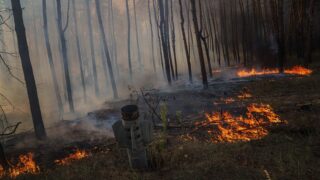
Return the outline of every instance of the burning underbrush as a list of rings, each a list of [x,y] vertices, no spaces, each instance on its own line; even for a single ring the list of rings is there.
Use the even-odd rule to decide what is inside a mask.
[[[89,153],[87,151],[83,150],[81,150],[77,149],[75,152],[62,159],[55,160],[54,162],[58,165],[68,165],[77,160],[79,160],[85,158],[89,156]]]
[[[11,167],[7,170],[5,170],[1,165],[0,168],[0,178],[7,176],[11,178],[15,178],[21,175],[26,174],[39,174],[40,172],[40,168],[34,158],[34,153],[28,152],[30,153],[28,153],[24,155],[20,155],[18,159],[17,159],[15,163],[10,163]],[[90,153],[86,150],[84,150],[76,149],[76,150],[65,157],[61,159],[54,160],[54,163],[59,166],[62,166],[69,165],[74,162],[88,157]]]
[[[36,174],[40,172],[40,168],[39,167],[36,163],[34,159],[34,155],[33,153],[29,153],[25,155],[20,155],[18,159],[18,160],[19,161],[8,170],[6,172],[2,166],[0,166],[0,177],[6,176],[6,175],[12,178],[14,178],[22,174]]]
[[[272,126],[288,123],[285,121],[280,119],[279,115],[276,114],[270,105],[264,104],[250,104],[246,109],[245,115],[234,115],[229,112],[225,111],[210,113],[205,113],[206,119],[205,121],[195,123],[196,129],[192,132],[206,132],[205,138],[209,141],[217,143],[220,142],[229,142],[248,141],[260,139],[268,135],[268,128]],[[198,139],[204,138],[199,136],[199,133],[192,133],[196,135],[192,136],[189,135],[186,137]]]
[[[247,70],[241,70],[237,72],[238,77],[247,77],[256,76],[267,75],[278,74],[280,73],[279,69],[275,68],[277,69],[265,69],[259,70],[255,69]],[[286,74],[295,75],[299,75],[304,76],[312,74],[313,71],[304,67],[300,66],[294,66],[294,67],[289,69],[285,69],[284,72]]]

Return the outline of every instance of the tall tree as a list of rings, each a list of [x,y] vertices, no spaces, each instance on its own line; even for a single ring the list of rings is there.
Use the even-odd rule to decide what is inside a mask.
[[[119,76],[119,72],[118,57],[117,42],[115,30],[114,12],[113,4],[113,0],[109,0],[110,4],[110,20],[112,36],[113,53],[113,57],[116,71],[117,76]]]
[[[153,0],[148,0],[148,8],[149,22],[150,26],[151,40],[151,57],[152,55],[151,59],[153,66],[154,72],[157,72],[156,67],[155,60],[155,56],[154,41],[154,35],[153,26],[151,12],[151,6],[150,8],[151,4],[151,3],[149,2]]]
[[[102,41],[106,58],[107,62],[111,84],[113,91],[113,97],[115,98],[119,98],[117,88],[114,75],[113,70],[111,59],[107,42],[107,37],[106,37],[104,25],[102,19],[102,15],[100,7],[100,0],[95,0],[97,16],[98,17],[98,21],[101,37],[102,35]]]
[[[168,23],[167,21],[168,19],[166,15],[166,11],[167,13],[168,11],[167,7],[166,9],[164,3],[162,0],[158,0],[159,9],[160,15],[160,26],[159,26],[161,34],[162,47],[164,59],[165,68],[167,80],[169,84],[170,86],[172,82],[172,81],[170,69],[170,50],[168,45],[169,41],[168,30],[169,30],[167,27]],[[168,0],[164,0],[166,1],[167,4],[168,2]]]
[[[177,81],[178,77],[178,67],[177,58],[176,47],[176,43],[175,26],[174,18],[173,7],[174,7],[173,0],[170,0],[170,9],[171,13],[170,11],[171,17],[171,35],[172,43],[173,55],[175,67],[174,71],[175,73],[175,78]]]
[[[139,67],[142,71],[143,69],[142,58],[141,54],[139,38],[138,23],[137,19],[136,6],[136,0],[133,0],[133,9],[134,13],[135,27],[136,36],[137,52],[137,56],[139,64]]]
[[[23,20],[23,15],[20,0],[11,0],[12,7],[16,33],[18,42],[18,47],[22,66],[28,94],[31,113],[33,121],[34,128],[36,136],[38,139],[42,139],[46,138],[46,133],[42,117],[39,100],[37,90],[36,84],[33,72],[33,70],[30,58],[27,40],[25,28]]]
[[[197,15],[196,3],[195,0],[190,0],[192,9],[193,22],[194,24],[195,33],[197,44],[199,56],[201,70],[203,85],[204,85],[204,89],[207,89],[208,87],[208,83],[206,70],[203,51],[201,40],[201,32],[199,28],[199,25]]]
[[[57,11],[58,31],[61,45],[61,49],[63,61],[64,72],[66,84],[67,97],[69,106],[71,112],[73,112],[75,111],[74,106],[73,96],[71,80],[70,73],[68,55],[67,45],[66,43],[65,32],[68,26],[69,20],[69,16],[70,0],[68,0],[68,11],[67,18],[65,26],[63,26],[62,15],[62,11],[61,0],[56,0],[57,6]]]
[[[74,20],[75,30],[75,34],[76,42],[77,52],[80,69],[80,76],[81,82],[83,93],[84,100],[87,101],[87,93],[85,79],[83,64],[83,60],[81,52],[81,48],[79,35],[78,26],[78,22],[76,10],[76,5],[75,0],[72,0],[73,8],[72,8]]]
[[[188,68],[189,80],[192,84],[193,81],[192,74],[192,68],[190,58],[190,53],[187,40],[186,36],[185,27],[185,22],[183,10],[183,6],[181,0],[179,0],[180,12],[181,24],[181,28],[183,40],[184,46],[186,57]]]
[[[98,80],[97,69],[96,60],[94,44],[93,27],[92,21],[91,18],[91,8],[89,0],[85,0],[87,8],[86,9],[87,18],[88,22],[89,34],[90,47],[91,55],[91,59],[93,71],[93,77],[95,89],[95,93],[97,97],[100,95]]]
[[[56,97],[58,106],[60,113],[63,113],[63,105],[58,83],[56,71],[55,66],[53,60],[53,58],[51,46],[49,36],[48,24],[47,13],[47,0],[42,0],[43,14],[43,25],[45,42],[47,53],[49,63],[51,74],[53,84],[54,88],[54,92]]]
[[[126,6],[127,22],[127,31],[128,37],[127,41],[128,57],[129,74],[129,79],[132,80],[133,76],[132,66],[131,53],[131,26],[130,13],[129,4],[128,0],[126,0]]]

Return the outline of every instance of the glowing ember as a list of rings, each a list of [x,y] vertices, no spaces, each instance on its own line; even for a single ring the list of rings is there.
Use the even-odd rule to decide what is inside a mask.
[[[227,98],[223,101],[227,104],[230,104],[236,101],[234,100],[236,99],[231,98]]]
[[[286,123],[285,121],[281,121],[280,118],[273,110],[269,105],[261,104],[252,104],[247,107],[247,111],[246,116],[234,116],[228,112],[216,112],[212,114],[206,114],[207,120],[196,124],[197,127],[208,127],[211,129],[206,132],[210,135],[211,141],[216,142],[225,142],[248,141],[262,138],[268,134],[267,127],[275,124]]]
[[[87,152],[83,150],[77,150],[75,153],[71,154],[63,159],[59,160],[55,160],[55,163],[59,165],[68,165],[72,162],[76,160],[79,160],[85,158],[89,156],[88,152]]]
[[[269,69],[259,70],[261,71],[254,69],[249,70],[251,71],[242,70],[238,71],[237,75],[240,77],[261,76],[260,75],[280,74],[278,73],[280,73],[279,69]],[[301,66],[296,66],[290,69],[285,69],[284,72],[285,74],[300,75],[308,75],[312,74],[313,71],[309,69],[305,68]]]
[[[252,95],[250,93],[244,92],[236,97],[238,97],[238,99],[245,99],[252,98]]]
[[[3,168],[3,167],[0,166],[0,177],[2,177],[7,174],[9,176],[12,178],[14,178],[22,174],[35,174],[39,173],[40,169],[36,164],[33,158],[34,158],[34,155],[31,153],[26,154],[28,155],[20,155],[18,164],[10,168],[9,172],[5,172]]]

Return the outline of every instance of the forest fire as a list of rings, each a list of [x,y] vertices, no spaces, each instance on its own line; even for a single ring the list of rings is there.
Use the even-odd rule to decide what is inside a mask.
[[[7,172],[5,172],[3,168],[0,165],[0,177],[7,175],[12,178],[14,178],[22,174],[35,174],[39,173],[40,169],[39,167],[34,160],[34,154],[32,153],[28,153],[28,154],[19,156],[19,161],[15,166],[11,167],[9,171]]]
[[[278,74],[280,73],[279,69],[267,69],[259,70],[261,71],[254,69],[249,70],[251,71],[242,70],[238,71],[237,74],[240,77],[260,76],[263,75]],[[313,71],[304,67],[300,66],[294,66],[294,67],[289,69],[285,69],[284,72],[285,74],[298,75],[308,75],[312,74]]]
[[[64,158],[60,160],[55,160],[55,163],[59,165],[68,165],[72,162],[76,160],[79,160],[85,158],[89,156],[88,152],[84,150],[76,150],[75,152]]]
[[[246,116],[235,116],[228,112],[216,112],[212,114],[206,114],[207,120],[196,124],[197,128],[201,127],[205,127],[209,128],[208,133],[212,142],[228,142],[247,141],[264,138],[268,133],[267,127],[277,124],[287,123],[286,121],[282,121],[279,116],[273,110],[270,105],[262,104],[250,104],[247,108]]]

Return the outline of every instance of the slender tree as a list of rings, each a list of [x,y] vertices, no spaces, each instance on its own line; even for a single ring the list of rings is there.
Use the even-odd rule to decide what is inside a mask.
[[[66,84],[67,97],[69,105],[70,111],[73,112],[75,111],[74,107],[73,94],[71,82],[70,71],[69,66],[68,53],[65,35],[65,32],[68,26],[69,20],[69,12],[70,0],[68,0],[68,11],[67,18],[65,26],[63,25],[62,18],[62,11],[61,0],[56,0],[57,6],[57,11],[58,31],[61,45],[61,49],[63,61],[64,72]]]
[[[207,89],[208,87],[208,83],[206,70],[203,51],[201,40],[201,32],[199,28],[199,25],[197,15],[196,3],[195,0],[190,0],[192,9],[193,22],[194,24],[195,33],[197,44],[199,56],[201,70],[203,85],[204,85],[204,89]]]
[[[151,6],[150,8],[151,4],[151,3],[149,2],[153,0],[148,0],[148,8],[149,22],[150,26],[151,40],[151,57],[152,55],[151,59],[153,66],[154,72],[157,72],[155,61],[155,56],[154,41],[154,35],[153,26],[152,19],[151,10]]]
[[[72,10],[73,12],[74,22],[75,28],[74,26],[75,31],[76,45],[77,49],[77,53],[80,69],[80,73],[81,85],[82,87],[84,100],[87,101],[87,91],[86,87],[84,71],[83,64],[83,60],[81,52],[81,48],[79,35],[78,26],[78,20],[76,10],[76,5],[75,0],[72,0],[73,6]]]
[[[190,53],[187,40],[186,36],[185,27],[185,21],[183,11],[183,6],[181,0],[179,0],[180,11],[181,25],[182,36],[183,38],[184,48],[186,56],[187,63],[188,67],[189,80],[192,84],[193,81],[192,74],[192,68],[190,58]]]
[[[113,69],[110,55],[107,42],[107,37],[106,37],[104,25],[102,19],[102,15],[100,7],[100,0],[95,0],[97,16],[98,17],[98,21],[101,37],[102,35],[102,41],[106,58],[107,62],[111,84],[113,91],[113,97],[115,98],[119,98],[117,88],[113,71]]]
[[[139,64],[140,69],[143,70],[144,68],[143,69],[142,59],[140,46],[140,42],[138,41],[140,41],[139,37],[138,24],[137,18],[136,7],[136,0],[133,0],[133,8],[134,14],[135,28],[136,36],[137,52],[137,57]]]
[[[96,60],[95,51],[94,42],[93,29],[92,25],[93,26],[91,18],[91,8],[89,0],[86,0],[86,11],[88,23],[89,33],[89,39],[91,55],[91,59],[93,71],[93,76],[95,91],[96,96],[98,97],[100,94],[98,80]]]
[[[129,79],[132,80],[133,76],[132,66],[131,53],[131,26],[130,13],[129,4],[128,0],[126,0],[126,6],[127,22],[127,31],[128,37],[127,42],[128,40],[127,44],[128,54],[128,59],[129,73],[129,77],[130,75]]]
[[[165,13],[169,11],[165,10],[165,6],[163,1],[162,0],[158,0],[159,9],[160,15],[160,26],[159,26],[161,34],[162,47],[164,59],[165,68],[167,80],[170,86],[172,82],[172,81],[170,69],[170,57],[169,53],[170,50],[168,46],[169,37],[168,36],[168,31],[167,24],[168,26],[166,15]],[[169,0],[165,0],[167,4]]]
[[[23,20],[23,15],[20,0],[11,0],[12,7],[16,33],[18,42],[18,47],[22,66],[28,94],[30,107],[32,116],[35,133],[37,138],[40,139],[45,139],[46,137],[46,133],[42,117],[39,100],[37,90],[36,84],[33,72],[33,70],[30,58],[27,40],[25,28]]]
[[[47,53],[50,69],[52,80],[54,88],[54,91],[56,98],[60,114],[61,113],[63,113],[63,105],[58,83],[56,70],[54,65],[52,51],[49,36],[48,24],[47,13],[47,0],[42,0],[43,14],[43,25],[45,42]]]

